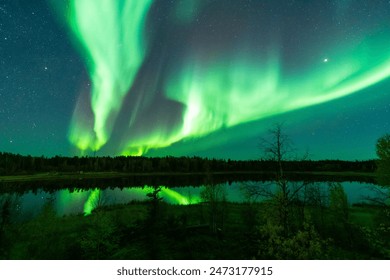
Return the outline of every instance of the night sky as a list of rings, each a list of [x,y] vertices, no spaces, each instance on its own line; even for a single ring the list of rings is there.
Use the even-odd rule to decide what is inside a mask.
[[[103,155],[194,156],[240,159],[260,159],[259,141],[275,123],[283,122],[285,130],[301,154],[308,152],[311,159],[334,159],[359,160],[375,158],[375,142],[382,135],[390,132],[390,1],[386,0],[301,0],[117,0],[0,0],[0,151],[41,156]]]

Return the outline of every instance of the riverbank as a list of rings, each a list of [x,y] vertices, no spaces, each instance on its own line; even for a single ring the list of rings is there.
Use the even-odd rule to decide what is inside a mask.
[[[99,179],[122,178],[137,176],[141,177],[143,176],[147,177],[154,176],[194,176],[233,175],[254,175],[268,179],[275,174],[271,172],[261,172],[249,171],[245,172],[242,171],[238,172],[214,172],[208,173],[202,172],[180,173],[158,172],[138,173],[116,172],[80,172],[74,173],[52,172],[32,174],[24,174],[4,176],[0,176],[0,182],[18,182],[41,181],[77,180],[88,179]],[[306,177],[311,179],[328,177],[333,179],[336,178],[343,178],[347,181],[352,180],[368,178],[374,179],[378,176],[373,172],[285,172],[286,177],[289,179],[297,179]]]

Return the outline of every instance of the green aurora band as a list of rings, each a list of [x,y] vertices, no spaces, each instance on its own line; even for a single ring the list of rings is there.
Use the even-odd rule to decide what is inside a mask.
[[[166,85],[166,97],[181,103],[185,107],[182,123],[182,127],[168,135],[163,135],[158,131],[151,131],[142,138],[136,139],[131,139],[121,153],[127,155],[142,155],[152,148],[162,148],[184,139],[201,137],[223,128],[227,128],[326,102],[350,95],[381,82],[390,77],[390,47],[390,32],[366,38],[357,44],[353,43],[342,45],[333,51],[328,53],[328,58],[324,60],[320,59],[307,67],[305,71],[300,70],[293,73],[285,73],[279,52],[273,47],[264,55],[223,55],[205,63],[201,58],[196,57],[189,59],[181,70],[172,74]]]
[[[180,138],[195,137],[200,137],[224,127],[230,127],[243,123],[256,120],[326,102],[349,95],[376,84],[390,77],[390,48],[386,47],[390,45],[390,35],[385,41],[383,37],[367,40],[356,47],[347,45],[341,52],[335,52],[329,55],[330,59],[325,61],[320,61],[306,72],[284,75],[279,55],[271,50],[267,56],[256,59],[250,56],[234,58],[233,55],[206,63],[202,63],[201,59],[194,59],[190,60],[179,75],[175,74],[168,83],[167,88],[168,97],[184,104],[186,109],[183,118],[183,126],[180,132]]]
[[[121,107],[123,99],[128,92],[145,57],[146,50],[144,35],[144,27],[146,15],[152,3],[152,0],[130,0],[126,1],[98,0],[69,0],[69,10],[67,22],[85,60],[92,84],[91,105],[94,116],[93,130],[89,127],[85,127],[79,120],[78,110],[75,111],[70,130],[70,141],[76,145],[80,150],[99,150],[109,139],[113,124]]]
[[[242,50],[222,50],[210,59],[195,47],[188,51],[188,55],[179,67],[169,73],[163,82],[165,98],[179,103],[184,108],[180,124],[168,131],[149,126],[142,134],[128,136],[115,147],[117,153],[125,155],[142,155],[153,149],[163,148],[183,140],[202,137],[223,128],[227,128],[327,102],[350,95],[370,87],[390,77],[390,32],[387,26],[382,26],[375,30],[363,31],[352,40],[342,40],[336,36],[331,43],[314,49],[314,58],[303,61],[298,61],[293,70],[286,67],[278,38],[264,38],[268,47],[260,49],[247,47],[244,38],[241,43]],[[85,109],[78,103],[70,129],[70,141],[82,151],[99,149],[109,141],[116,118],[121,109],[124,98],[130,89],[146,55],[144,31],[146,17],[153,0],[130,0],[126,1],[94,0],[93,4],[87,0],[69,0],[69,26],[80,47],[80,51],[84,56],[93,86],[90,100],[94,118],[93,124],[83,121],[80,112]],[[189,22],[194,19],[193,9],[199,9],[197,2],[192,0],[176,6],[176,16],[178,21]]]

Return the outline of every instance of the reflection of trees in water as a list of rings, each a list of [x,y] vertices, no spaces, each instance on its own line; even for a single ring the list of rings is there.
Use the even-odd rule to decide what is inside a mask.
[[[38,181],[0,182],[0,193],[13,193],[24,194],[30,191],[36,194],[42,191],[51,193],[68,188],[70,192],[84,190],[93,190],[97,188],[102,190],[107,189],[137,187],[146,185],[150,186],[185,187],[197,187],[204,186],[206,174],[177,174],[173,175],[167,174],[168,175],[134,176],[127,176],[119,178],[106,178],[90,179],[86,178],[81,180],[77,179],[49,180]],[[376,183],[374,176],[358,176],[345,174],[340,176],[302,172],[303,173],[295,173],[285,172],[285,176],[290,182],[297,181],[295,182],[304,181],[323,182],[336,181],[334,182],[353,181],[364,183]],[[275,180],[275,174],[269,170],[264,173],[257,171],[265,171],[262,169],[254,170],[253,173],[243,172],[243,173],[219,174],[212,174],[214,184],[230,184],[234,182],[254,181],[259,182],[271,181]],[[271,162],[266,165],[275,165]]]

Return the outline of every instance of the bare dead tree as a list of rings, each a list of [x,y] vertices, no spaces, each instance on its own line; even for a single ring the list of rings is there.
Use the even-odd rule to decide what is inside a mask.
[[[307,182],[289,182],[286,177],[284,170],[284,166],[285,162],[294,158],[294,149],[290,137],[283,132],[283,123],[276,123],[268,132],[268,136],[260,139],[260,148],[263,152],[265,159],[275,164],[275,177],[274,188],[268,184],[264,184],[259,186],[251,185],[244,187],[247,196],[250,197],[263,198],[274,203],[276,210],[277,210],[279,222],[283,229],[284,235],[288,235],[290,226],[290,219],[292,207],[294,205],[299,205],[303,213],[306,198],[304,193],[302,199],[299,194],[311,183]]]

